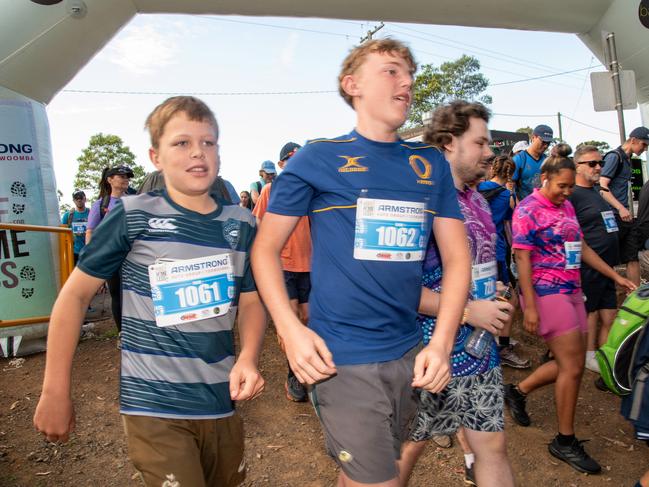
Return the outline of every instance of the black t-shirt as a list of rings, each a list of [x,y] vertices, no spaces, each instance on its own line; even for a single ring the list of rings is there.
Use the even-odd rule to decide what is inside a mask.
[[[575,186],[570,200],[573,205],[586,242],[605,262],[611,266],[619,264],[618,231],[607,231],[606,218],[608,216],[609,226],[614,224],[610,218],[614,219],[611,208],[594,187],[590,188]],[[582,269],[589,268],[586,264],[582,262]]]
[[[636,220],[636,224],[639,236],[644,249],[644,243],[649,237],[649,182],[644,184],[640,192],[639,197],[638,211]]]

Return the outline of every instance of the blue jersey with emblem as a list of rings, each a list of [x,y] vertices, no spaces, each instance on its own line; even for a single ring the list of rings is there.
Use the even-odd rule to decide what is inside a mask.
[[[80,212],[75,209],[65,213],[62,217],[61,223],[71,228],[74,238],[73,254],[79,254],[85,245],[85,235],[90,210],[87,208],[82,212]]]
[[[122,277],[122,338],[120,392],[120,410],[121,414],[190,419],[207,419],[229,416],[234,412],[229,390],[229,374],[235,360],[232,328],[236,314],[239,294],[256,290],[249,265],[249,253],[255,233],[255,219],[248,210],[235,205],[219,205],[213,213],[203,215],[177,205],[162,191],[121,198],[96,229],[90,242],[82,251],[78,267],[88,275],[107,280],[119,269]],[[179,261],[228,254],[233,265],[234,291],[230,309],[226,314],[165,327],[157,327],[148,268],[159,259]]]
[[[542,154],[538,159],[534,159],[530,153],[524,150],[512,157],[515,164],[515,170],[512,176],[513,181],[516,183],[516,195],[519,201],[521,201],[534,191],[535,188],[540,188],[540,173],[542,164],[546,158],[546,154]]]
[[[367,260],[354,257],[355,246],[360,246],[355,234],[362,222],[357,222],[357,200],[362,198],[411,203],[426,207],[422,236],[425,247],[431,232],[432,221],[435,216],[462,219],[447,161],[438,149],[424,143],[399,141],[390,143],[372,141],[355,132],[335,139],[322,139],[310,141],[291,158],[283,172],[274,182],[268,212],[282,215],[310,217],[313,247],[309,327],[325,340],[338,365],[363,364],[387,361],[399,358],[421,341],[421,331],[416,321],[421,290],[422,260]],[[389,258],[394,249],[385,252],[377,251],[377,258]],[[399,258],[408,259],[410,253],[406,252]],[[409,206],[396,203],[393,207]]]

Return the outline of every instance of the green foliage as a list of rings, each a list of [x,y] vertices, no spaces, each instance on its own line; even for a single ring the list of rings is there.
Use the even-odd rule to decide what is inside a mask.
[[[57,189],[57,196],[59,208],[59,213],[61,216],[72,209],[72,205],[66,202],[62,203],[61,202],[64,196],[61,190]]]
[[[91,136],[88,146],[83,150],[81,156],[77,158],[79,164],[74,183],[75,189],[80,189],[86,192],[87,198],[89,203],[97,199],[99,192],[99,183],[103,169],[107,167],[114,167],[120,165],[129,166],[133,171],[134,177],[131,181],[131,187],[138,188],[146,174],[144,168],[136,163],[134,155],[119,136],[99,133]]]
[[[577,145],[577,149],[578,149],[582,146],[587,145],[591,145],[597,147],[598,151],[603,154],[607,152],[611,149],[610,145],[606,142],[602,141],[588,140],[590,141],[585,141]]]
[[[533,132],[533,128],[532,128],[528,126],[526,127],[517,128],[516,133],[526,133],[530,139]]]
[[[421,65],[421,70],[414,80],[412,105],[407,123],[409,127],[420,125],[423,113],[433,110],[439,105],[458,99],[469,101],[477,101],[487,105],[492,104],[492,97],[484,93],[490,81],[480,72],[480,63],[478,59],[471,56],[464,55],[456,60],[443,63],[438,67],[432,64]]]

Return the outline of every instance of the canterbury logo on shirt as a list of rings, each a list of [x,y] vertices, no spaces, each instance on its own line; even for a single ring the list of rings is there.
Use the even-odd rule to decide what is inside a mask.
[[[171,218],[152,218],[148,220],[149,228],[154,230],[172,232],[176,230],[177,226],[174,224],[175,220]]]
[[[362,159],[366,156],[347,156],[341,155],[337,157],[344,159],[346,162],[344,165],[338,168],[338,171],[342,173],[347,172],[368,172],[369,168],[359,163],[358,160]]]

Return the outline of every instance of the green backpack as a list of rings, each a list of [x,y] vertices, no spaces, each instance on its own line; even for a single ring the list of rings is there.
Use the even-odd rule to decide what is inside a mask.
[[[599,366],[601,376],[608,389],[620,396],[627,395],[631,392],[632,382],[631,376],[632,361],[637,340],[649,317],[649,285],[643,285],[628,295],[618,311],[608,336],[607,342],[595,352]]]

